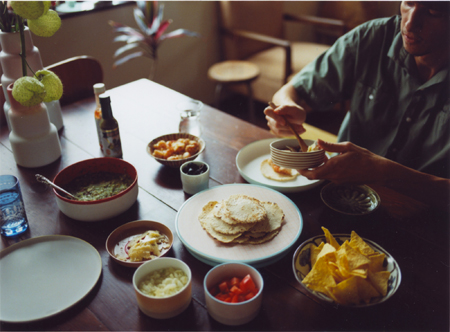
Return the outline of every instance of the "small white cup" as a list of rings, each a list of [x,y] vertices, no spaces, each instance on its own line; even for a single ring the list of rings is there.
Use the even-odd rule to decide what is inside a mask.
[[[210,168],[208,164],[201,161],[193,161],[182,164],[180,168],[181,179],[183,188],[183,191],[189,194],[193,195],[203,190],[208,189],[209,185],[209,178]],[[196,175],[190,175],[187,173],[190,164],[194,164],[200,167],[202,166],[206,166],[206,171],[200,174]]]

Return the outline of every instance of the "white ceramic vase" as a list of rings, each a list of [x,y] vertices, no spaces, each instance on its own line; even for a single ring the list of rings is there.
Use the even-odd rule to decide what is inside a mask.
[[[23,76],[22,69],[22,62],[20,54],[21,50],[20,36],[19,32],[15,33],[9,33],[0,31],[0,44],[1,48],[0,57],[0,63],[2,67],[3,74],[1,77],[1,82],[6,101],[3,106],[8,127],[11,131],[11,126],[8,112],[11,106],[7,91],[7,87],[16,80]],[[31,67],[33,72],[43,69],[43,66],[40,54],[38,48],[33,43],[30,30],[26,26],[24,33],[27,64]],[[54,124],[59,131],[63,126],[63,122],[60,104],[59,101],[53,101],[46,104],[50,120]],[[27,72],[28,76],[32,76],[32,71],[28,68]]]
[[[14,157],[17,164],[24,167],[31,168],[39,167],[47,165],[57,160],[61,155],[61,147],[57,129],[55,125],[50,122],[46,106],[44,103],[28,107],[22,105],[13,98],[12,93],[13,83],[7,87],[7,92],[11,106],[8,112],[8,115],[11,127],[9,138]]]

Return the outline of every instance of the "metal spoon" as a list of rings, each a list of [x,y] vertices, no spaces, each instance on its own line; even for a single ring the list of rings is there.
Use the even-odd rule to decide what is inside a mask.
[[[51,181],[45,177],[39,174],[36,174],[35,176],[37,181],[45,184],[49,185],[58,190],[70,198],[74,200],[78,200],[77,198],[65,190],[55,184]]]
[[[292,133],[293,133],[297,140],[300,146],[302,152],[307,152],[308,148],[308,146],[298,134],[292,125],[284,115],[281,115],[284,119],[286,123],[289,127]],[[274,108],[278,107],[272,102],[269,102],[269,106],[273,108]]]

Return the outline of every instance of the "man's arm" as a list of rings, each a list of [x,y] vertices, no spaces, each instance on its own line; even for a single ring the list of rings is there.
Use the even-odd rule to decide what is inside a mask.
[[[312,170],[299,170],[300,174],[310,179],[326,179],[336,183],[369,184],[378,184],[394,190],[400,193],[413,198],[428,205],[448,210],[450,205],[450,179],[441,178],[412,169],[383,157],[377,155],[365,149],[348,142],[342,143],[329,143],[319,140],[319,145],[326,151],[339,153],[340,154],[326,161],[324,165]]]

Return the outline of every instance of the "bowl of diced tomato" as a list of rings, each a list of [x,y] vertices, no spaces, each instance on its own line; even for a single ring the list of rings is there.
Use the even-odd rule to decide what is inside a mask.
[[[241,263],[225,263],[216,266],[209,271],[204,279],[205,298],[208,312],[211,317],[222,324],[231,325],[241,325],[249,322],[257,316],[261,307],[262,299],[262,293],[264,284],[262,276],[256,269],[249,265]]]

